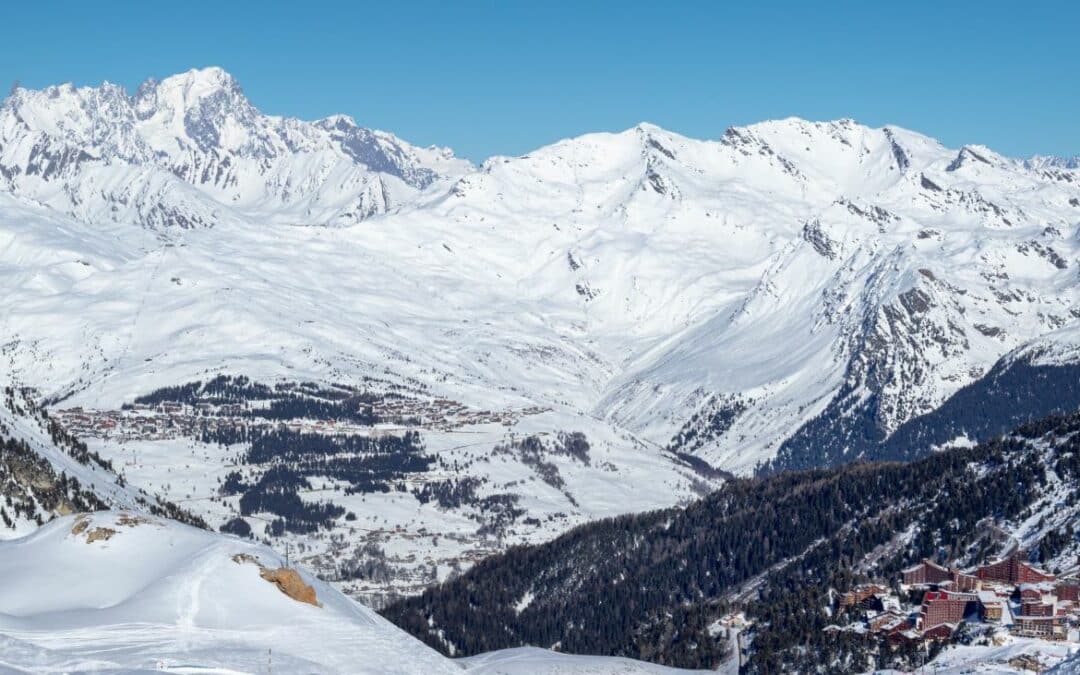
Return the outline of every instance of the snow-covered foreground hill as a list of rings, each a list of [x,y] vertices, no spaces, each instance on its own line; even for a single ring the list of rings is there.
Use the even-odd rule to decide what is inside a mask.
[[[515,662],[515,654],[494,655],[465,664],[447,659],[307,573],[289,568],[284,559],[265,547],[157,518],[116,511],[68,516],[54,520],[28,536],[0,543],[0,670],[18,672],[48,672],[85,670],[256,673],[274,672],[407,673],[517,672],[493,665]],[[534,650],[530,672],[603,673],[658,673],[674,671],[627,660],[570,657]]]
[[[541,540],[589,519],[681,503],[778,456],[786,467],[834,463],[874,454],[904,423],[939,410],[966,385],[979,384],[1005,354],[1030,355],[1003,383],[1051,393],[1019,401],[1041,415],[1065,396],[1077,359],[1075,335],[1080,317],[1080,171],[1066,162],[1011,160],[980,146],[951,149],[907,129],[791,119],[730,129],[716,140],[693,140],[650,125],[568,139],[518,158],[496,157],[476,167],[338,118],[309,123],[263,115],[225,72],[209,68],[150,83],[131,95],[117,88],[17,90],[0,108],[0,368],[16,385],[28,387],[133,486],[162,496],[221,526],[291,545],[309,566],[358,595],[419,589],[512,542]],[[971,434],[955,417],[916,435]]]

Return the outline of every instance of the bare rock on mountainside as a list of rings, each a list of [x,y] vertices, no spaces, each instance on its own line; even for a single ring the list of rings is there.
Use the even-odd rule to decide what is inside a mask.
[[[313,587],[305,582],[296,570],[285,567],[280,568],[264,568],[260,570],[260,576],[264,579],[275,584],[282,593],[297,601],[321,607],[321,603],[318,601],[316,593]]]
[[[97,541],[107,541],[117,534],[117,530],[105,527],[98,527],[88,532],[86,538],[86,543],[91,544]]]
[[[318,607],[322,607],[315,590],[311,585],[307,584],[296,570],[288,567],[269,568],[262,564],[254,555],[246,553],[239,553],[232,556],[232,560],[238,564],[252,564],[258,567],[261,578],[274,584],[283,593],[294,600]]]
[[[107,541],[119,533],[118,529],[111,527],[101,526],[90,529],[92,514],[86,513],[77,516],[75,522],[70,531],[72,535],[78,536],[86,532],[86,543],[91,544],[98,541]],[[120,512],[114,521],[116,525],[131,528],[150,523],[150,521],[145,517],[125,512]]]

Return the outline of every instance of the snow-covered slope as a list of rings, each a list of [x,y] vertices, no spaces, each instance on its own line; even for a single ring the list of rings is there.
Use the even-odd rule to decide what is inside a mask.
[[[32,273],[19,249],[32,246],[53,259],[49,275],[69,267],[69,283],[94,273],[83,251],[101,251],[108,267],[83,294],[53,293],[52,304],[85,307],[86,320],[104,323],[89,340],[52,337],[54,356],[69,359],[58,377],[29,372],[26,363],[13,364],[27,381],[53,393],[71,389],[73,366],[110,371],[141,360],[139,379],[165,368],[163,342],[173,347],[168,361],[282,360],[292,369],[318,359],[342,373],[396,360],[395,373],[448,383],[449,394],[468,388],[547,404],[558,400],[666,445],[694,415],[731,417],[694,452],[720,467],[743,471],[776,453],[783,436],[835,403],[845,413],[870,401],[874,426],[886,434],[910,417],[929,411],[1007,352],[1032,338],[1078,320],[1076,271],[1080,178],[1074,171],[1031,168],[976,146],[951,151],[923,136],[895,128],[871,129],[846,121],[820,124],[787,119],[728,131],[720,141],[695,141],[645,124],[619,134],[595,134],[565,141],[520,158],[494,158],[444,190],[430,190],[402,211],[341,231],[271,228],[263,218],[213,233],[167,230],[167,240],[104,227],[88,213],[99,232],[68,235],[59,256],[54,232],[26,231],[24,214],[8,213],[6,229],[24,230],[7,258],[20,276]],[[113,404],[148,387],[114,382],[102,398]],[[236,199],[268,213],[284,207],[262,192]],[[50,101],[46,94],[19,91],[6,105],[12,111],[22,99]],[[255,141],[224,136],[216,141],[241,153]],[[233,337],[259,335],[259,356]],[[69,191],[89,184],[79,176],[56,179]],[[12,326],[20,343],[38,339],[35,330]],[[190,362],[168,378],[175,382],[199,372]],[[176,77],[204,80],[214,71]],[[50,358],[32,368],[56,367]]]
[[[21,385],[34,387],[63,420],[83,425],[93,448],[122,467],[134,483],[197,508],[216,527],[238,514],[238,503],[218,490],[246,445],[213,443],[173,419],[204,420],[206,410],[179,408],[155,421],[128,414],[117,432],[109,415],[155,390],[230,375],[281,388],[309,382],[406,397],[425,412],[408,420],[438,464],[395,481],[390,493],[366,494],[326,476],[307,475],[311,499],[327,497],[358,518],[333,524],[348,546],[306,535],[296,540],[334,567],[366,531],[400,565],[413,565],[417,586],[508,542],[540,539],[587,519],[677,503],[718,485],[721,470],[744,474],[782,452],[808,464],[853,458],[988,373],[1003,355],[1075,330],[1080,318],[1080,172],[1061,163],[1011,160],[978,145],[953,150],[910,130],[789,119],[730,129],[717,140],[695,140],[649,125],[567,139],[519,158],[495,157],[473,171],[439,150],[420,150],[336,119],[311,124],[264,116],[250,107],[228,75],[213,69],[173,77],[128,96],[117,89],[16,91],[0,111],[0,284],[0,365]],[[479,479],[472,506],[421,500],[423,485]],[[590,445],[588,461],[552,451],[560,433],[582,432]],[[509,503],[507,528],[476,520],[493,500]],[[378,181],[392,198],[368,209],[367,187]],[[348,431],[370,436],[403,431],[390,423]],[[839,441],[829,456],[813,452],[825,436]],[[530,436],[545,440],[544,451],[520,441]],[[262,513],[245,515],[262,534]]]
[[[468,664],[446,659],[377,615],[289,563],[266,547],[154,517],[119,511],[66,516],[52,521],[24,538],[0,543],[0,668],[8,672],[43,672],[94,670],[247,673],[284,672],[363,673],[420,673],[507,672],[506,667],[521,663],[520,654],[492,654]],[[532,672],[597,673],[658,673],[674,671],[620,659],[567,657],[536,649],[529,654]]]
[[[620,657],[603,657],[560,654],[537,648],[510,648],[460,660],[467,665],[468,672],[481,675],[672,675],[679,673],[697,672],[702,673],[707,671],[688,671]]]
[[[0,544],[0,573],[6,581],[0,589],[0,630],[8,644],[0,651],[12,666],[34,667],[34,659],[46,658],[45,667],[139,669],[212,667],[242,672],[265,672],[271,665],[275,672],[346,672],[453,673],[460,669],[367,610],[302,572],[285,586],[298,597],[289,596],[261,574],[286,567],[286,562],[267,548],[163,520],[118,511],[60,518],[24,538]],[[313,595],[304,596],[303,585],[310,585]]]

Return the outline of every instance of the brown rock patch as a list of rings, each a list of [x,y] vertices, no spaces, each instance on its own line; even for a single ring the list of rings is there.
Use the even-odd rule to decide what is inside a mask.
[[[254,564],[262,568],[262,565],[258,561],[256,557],[250,554],[244,553],[239,553],[232,556],[232,559],[235,563],[240,564],[249,563]]]
[[[305,583],[299,574],[291,568],[262,568],[259,573],[262,578],[275,584],[282,593],[297,601],[306,603],[317,607],[321,607],[313,587]]]
[[[78,535],[85,531],[89,526],[89,520],[84,517],[79,517],[76,521],[71,530],[71,534]]]
[[[98,527],[88,532],[86,539],[87,543],[89,544],[99,540],[106,541],[118,532],[114,529],[103,527]]]
[[[117,520],[117,523],[122,526],[133,527],[150,522],[145,518],[127,513],[121,513]]]

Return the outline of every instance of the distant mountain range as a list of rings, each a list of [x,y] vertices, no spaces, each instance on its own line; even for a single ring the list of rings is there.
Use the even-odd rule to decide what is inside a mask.
[[[132,96],[109,82],[97,88],[52,87],[39,91],[16,89],[0,107],[0,178],[11,191],[88,222],[111,221],[165,228],[204,227],[247,218],[284,223],[353,223],[413,200],[419,192],[442,179],[457,177],[473,167],[442,148],[416,148],[387,133],[362,128],[343,115],[311,123],[264,115],[248,102],[236,80],[217,67],[144,82]]]

